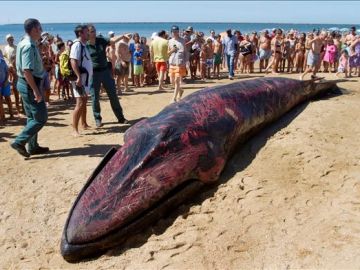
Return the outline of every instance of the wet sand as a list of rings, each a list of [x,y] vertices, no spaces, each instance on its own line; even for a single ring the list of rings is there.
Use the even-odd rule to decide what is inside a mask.
[[[101,102],[104,128],[84,131],[82,137],[72,138],[70,125],[73,104],[65,101],[54,101],[49,110],[49,120],[39,135],[40,145],[48,146],[52,149],[48,155],[36,156],[26,161],[9,147],[9,143],[22,128],[23,122],[12,120],[4,127],[0,127],[1,190],[0,195],[0,269],[242,269],[269,268],[273,269],[304,268],[348,269],[360,267],[360,116],[360,83],[358,78],[339,84],[343,91],[342,95],[331,94],[298,107],[259,133],[238,149],[235,155],[228,163],[218,184],[177,209],[173,213],[139,235],[127,241],[124,247],[114,249],[97,259],[76,264],[69,264],[61,257],[59,249],[61,235],[68,212],[78,193],[95,167],[109,148],[123,144],[123,136],[128,126],[117,124],[104,93]],[[121,101],[126,117],[134,122],[141,118],[155,115],[167,105],[171,98],[172,93],[154,93],[155,87],[137,89],[133,94],[121,96]],[[207,86],[227,83],[228,80],[215,80],[204,83],[186,84],[185,95]],[[90,106],[88,106],[88,123],[95,127]],[[333,73],[325,76],[334,79]],[[295,78],[299,75],[285,75]]]

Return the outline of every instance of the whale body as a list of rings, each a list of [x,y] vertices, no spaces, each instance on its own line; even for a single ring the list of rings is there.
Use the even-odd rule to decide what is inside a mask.
[[[336,87],[336,81],[317,82],[311,81],[302,81],[285,78],[262,78],[260,79],[247,80],[200,90],[186,97],[179,102],[169,105],[153,117],[140,121],[125,132],[123,146],[117,150],[111,150],[90,178],[76,200],[71,210],[64,229],[61,244],[61,251],[64,258],[69,261],[77,261],[118,245],[135,230],[143,229],[148,209],[151,209],[157,220],[162,215],[156,215],[156,207],[160,207],[165,196],[177,197],[176,188],[185,186],[188,182],[197,187],[217,180],[237,145],[247,139],[249,135],[278,118],[300,103],[316,95]],[[182,188],[182,196],[177,203],[194,193]],[[192,183],[193,179],[197,180],[198,184]],[[175,202],[170,197],[168,201]]]

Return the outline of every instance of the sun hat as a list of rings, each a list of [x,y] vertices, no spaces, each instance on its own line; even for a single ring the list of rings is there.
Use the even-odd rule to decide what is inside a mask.
[[[12,34],[7,34],[6,36],[6,40],[7,42],[10,38],[14,38]]]
[[[153,32],[151,36],[152,41],[154,39],[156,39],[154,38],[158,36],[158,33],[157,32]]]

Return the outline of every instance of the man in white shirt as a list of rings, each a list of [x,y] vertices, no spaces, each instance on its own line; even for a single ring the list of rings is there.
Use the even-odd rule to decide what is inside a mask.
[[[15,67],[16,55],[16,45],[14,45],[14,37],[10,34],[9,33],[6,37],[7,44],[4,49],[4,56],[7,64],[10,68],[10,66]]]
[[[90,92],[90,88],[93,74],[93,67],[91,57],[89,52],[86,47],[86,43],[88,39],[88,29],[86,25],[78,25],[74,31],[77,38],[71,47],[70,53],[71,65],[72,68],[77,77],[76,81],[73,83],[73,87],[74,95],[76,99],[76,106],[74,110],[73,117],[73,135],[76,137],[80,135],[78,129],[78,125],[80,118],[81,120],[83,129],[89,128],[86,119],[86,109],[87,99]]]
[[[181,82],[183,77],[186,76],[186,59],[185,40],[179,36],[179,30],[178,26],[174,25],[171,30],[173,38],[169,42],[168,50],[169,60],[169,74],[171,82],[175,87],[174,94],[172,101],[173,103],[181,99],[183,93],[183,89],[181,89]]]
[[[3,55],[8,66],[9,74],[9,82],[11,83],[13,92],[15,97],[15,103],[17,111],[18,116],[22,117],[20,99],[19,93],[16,87],[18,76],[17,78],[16,65],[16,53],[17,47],[14,43],[14,37],[10,34],[9,33],[6,37],[7,44],[4,49],[4,53]]]

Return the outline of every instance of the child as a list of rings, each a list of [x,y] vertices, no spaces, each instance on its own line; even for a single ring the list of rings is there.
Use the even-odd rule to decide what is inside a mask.
[[[133,56],[134,74],[134,78],[135,86],[138,87],[143,87],[143,62],[142,58],[143,56],[143,52],[141,49],[141,45],[142,44],[139,43],[135,44],[135,50]]]
[[[214,54],[212,46],[212,40],[209,38],[208,38],[205,47],[206,45],[206,60],[207,78],[209,79],[211,78],[210,74],[211,70],[213,67],[213,60]]]
[[[324,68],[324,72],[330,72],[331,68],[331,66],[333,66],[335,67],[336,56],[336,52],[337,48],[332,38],[330,38],[327,40],[327,44],[324,57],[323,60]]]
[[[200,64],[201,80],[205,80],[207,65],[206,60],[207,62],[207,54],[206,56],[207,49],[206,44],[205,44],[201,46],[200,57]]]
[[[150,48],[148,44],[147,45],[147,40],[145,37],[141,37],[140,42],[141,40],[141,44],[143,51],[143,66],[144,72],[143,77],[144,77],[142,81],[145,83],[145,77],[149,78],[150,64],[151,66],[150,59]]]
[[[223,51],[221,39],[221,35],[217,35],[216,40],[214,43],[214,67],[213,74],[215,78],[215,72],[217,77],[219,80],[220,78],[220,66],[222,62],[222,51]]]
[[[0,125],[4,124],[5,119],[5,115],[3,105],[3,97],[4,97],[9,109],[10,118],[13,118],[12,105],[11,99],[10,96],[11,95],[10,86],[8,79],[9,76],[8,67],[3,57],[1,50],[0,51]]]
[[[338,78],[340,73],[345,73],[345,77],[348,77],[348,73],[349,57],[348,51],[345,48],[343,51],[342,49],[341,55],[339,60],[339,64],[338,71],[336,74],[336,75]]]
[[[70,83],[68,78],[71,72],[68,65],[69,61],[69,50],[65,50],[65,44],[62,42],[57,44],[58,48],[59,52],[58,51],[59,59],[59,75],[58,73],[59,81],[60,85],[62,85],[62,96],[64,100],[69,99],[70,99]]]
[[[44,42],[39,44],[39,49],[41,54],[43,65],[45,72],[44,72],[40,87],[45,97],[46,106],[49,106],[50,99],[51,83],[50,85],[51,72],[53,64],[53,62],[49,52],[51,49],[49,51],[49,47],[46,42]]]

